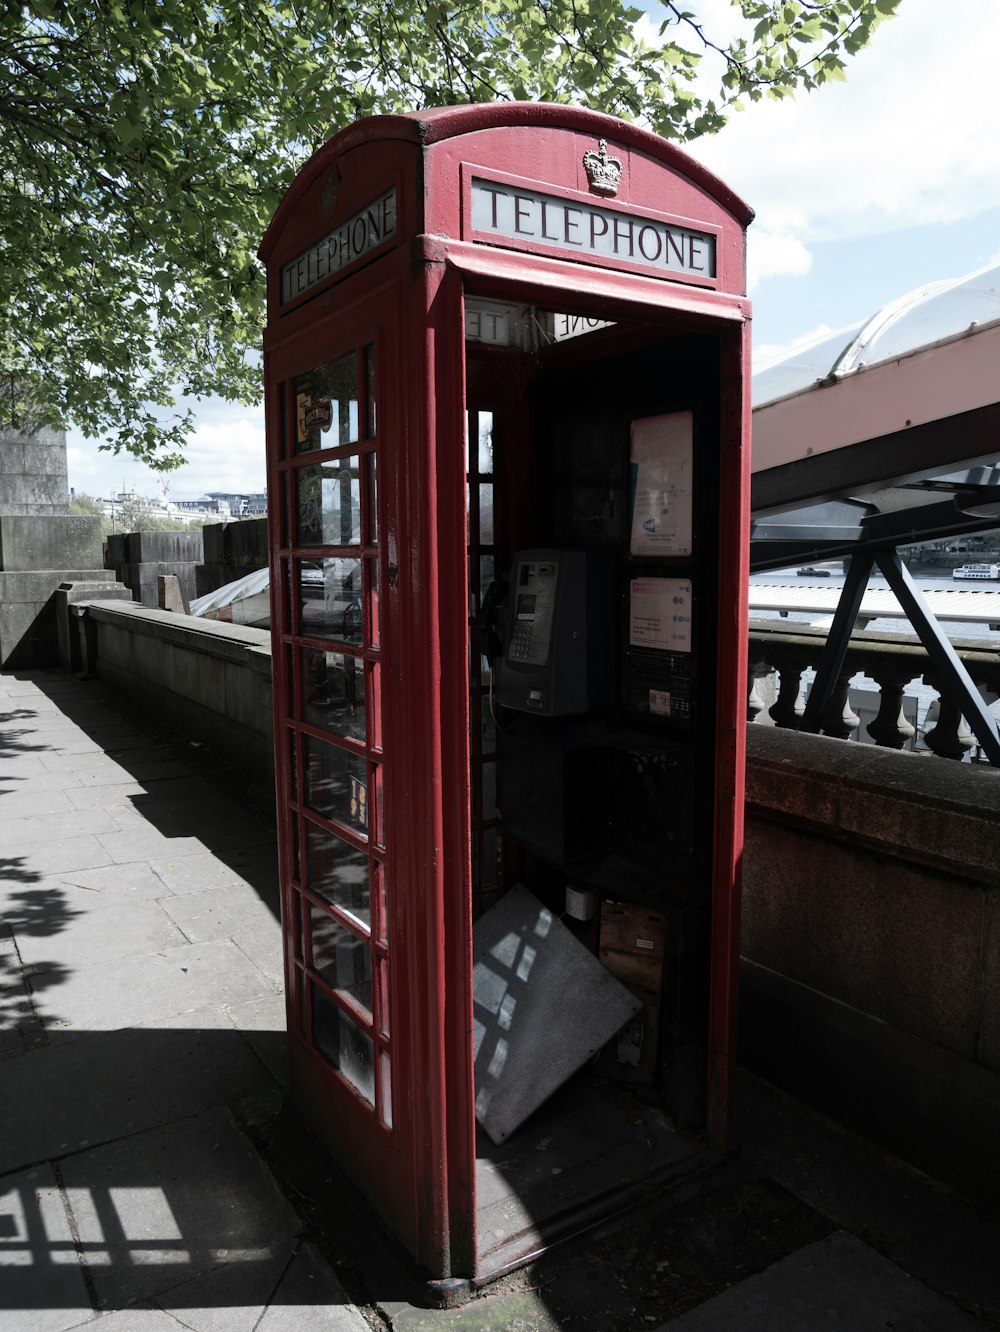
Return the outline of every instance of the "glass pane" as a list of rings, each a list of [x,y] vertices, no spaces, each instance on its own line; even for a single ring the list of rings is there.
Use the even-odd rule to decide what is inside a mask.
[[[322,815],[344,824],[362,836],[367,836],[368,820],[368,799],[367,762],[364,758],[308,735],[302,735],[304,766],[305,804]]]
[[[377,469],[377,457],[374,452],[368,455],[368,460],[370,468],[370,485],[368,493],[368,519],[371,544],[377,544],[378,538],[378,492]]]
[[[288,441],[289,437],[288,402],[287,382],[281,382],[278,387],[278,414],[280,438],[279,447],[279,454],[280,458],[286,458],[289,453]]]
[[[287,688],[286,697],[286,716],[291,717],[295,716],[295,703],[294,654],[291,646],[286,646],[285,653],[286,684]]]
[[[373,859],[371,866],[372,881],[378,904],[378,938],[381,943],[385,943],[387,939],[387,927],[385,889],[385,867],[378,861]]]
[[[370,835],[375,845],[383,849],[385,845],[384,822],[384,787],[381,766],[375,765],[372,770],[372,776],[373,796],[369,801],[370,816],[372,821]]]
[[[368,593],[369,621],[368,642],[370,646],[378,647],[380,643],[379,566],[378,559],[374,558],[367,561],[366,569],[368,576]]]
[[[361,560],[333,558],[324,560],[302,561],[299,565],[300,613],[300,630],[304,635],[335,638],[348,643],[360,643],[362,635]]]
[[[464,469],[467,477],[470,470],[469,447],[471,412],[467,410],[465,414],[464,445]]]
[[[358,402],[356,360],[354,351],[295,379],[297,449],[299,453],[346,444],[357,440]]]
[[[497,818],[497,799],[496,764],[482,764],[482,808],[481,817],[485,822]]]
[[[359,544],[361,540],[360,505],[360,458],[356,454],[333,462],[301,468],[297,474],[298,516],[298,544],[303,546]]]
[[[388,1128],[392,1128],[391,1073],[389,1056],[383,1051],[380,1055],[380,1077],[381,1097],[380,1116],[384,1125]]]
[[[308,885],[314,893],[352,916],[366,927],[370,927],[370,899],[368,857],[366,852],[355,848],[342,839],[309,822],[307,828]]]
[[[302,899],[297,891],[290,894],[291,901],[293,941],[295,958],[300,961],[304,958],[301,918],[302,914]]]
[[[362,660],[344,654],[301,649],[303,721],[349,738],[364,741],[366,737],[365,710],[364,664]]]
[[[370,706],[371,732],[370,744],[375,750],[381,750],[383,742],[382,734],[380,700],[381,696],[380,684],[381,678],[381,670],[379,662],[374,662],[371,668],[370,681],[370,688],[371,702]]]
[[[492,754],[496,747],[496,728],[490,708],[490,702],[488,697],[483,697],[481,701],[481,709],[482,725],[481,738],[482,746],[481,753],[486,754]]]
[[[387,970],[387,963],[385,958],[379,958],[377,962],[379,1022],[377,1027],[381,1036],[389,1037]]]
[[[324,912],[312,907],[310,913],[312,952],[312,964],[317,973],[332,987],[345,993],[370,1013],[372,1009],[372,972],[370,945],[353,934]]]
[[[481,411],[478,414],[478,469],[480,473],[488,474],[493,472],[493,413]]]
[[[366,392],[366,425],[365,438],[371,438],[375,437],[377,426],[376,389],[375,371],[376,361],[374,344],[367,344],[364,349]]]
[[[491,544],[494,540],[494,516],[493,487],[492,483],[484,483],[479,486],[479,544]]]
[[[289,745],[289,762],[291,797],[293,801],[298,801],[298,769],[296,739],[295,731],[289,731],[288,735]]]
[[[498,882],[497,867],[498,838],[496,828],[486,828],[483,833],[482,890],[488,892],[496,887]]]
[[[374,1106],[374,1053],[371,1038],[363,1031],[316,986],[312,984],[313,1031],[312,1038],[315,1048],[364,1098],[368,1103]]]

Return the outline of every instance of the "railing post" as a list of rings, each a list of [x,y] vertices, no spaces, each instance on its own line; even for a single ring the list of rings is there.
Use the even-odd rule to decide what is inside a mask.
[[[942,682],[939,677],[925,674],[923,678],[925,684],[939,691],[937,724],[923,736],[925,744],[937,756],[960,761],[975,743],[973,735],[964,724],[961,706],[957,700],[942,691]]]
[[[748,662],[748,685],[747,720],[748,724],[754,723],[766,705],[758,690],[758,681],[767,678],[774,670],[773,666],[762,658]]]
[[[779,728],[790,729],[799,729],[805,709],[805,703],[802,697],[801,682],[802,673],[810,663],[808,659],[787,654],[784,663],[779,668],[779,686],[777,699],[770,709],[769,714]]]
[[[853,667],[839,673],[829,695],[828,700],[819,717],[822,734],[841,739],[848,739],[860,724],[860,718],[852,712],[848,702],[850,680],[855,671]]]
[[[903,748],[915,733],[915,728],[904,718],[902,701],[905,686],[913,677],[912,671],[893,667],[891,663],[880,664],[869,668],[868,672],[880,687],[880,699],[878,716],[866,727],[868,732],[878,745],[898,750]]]

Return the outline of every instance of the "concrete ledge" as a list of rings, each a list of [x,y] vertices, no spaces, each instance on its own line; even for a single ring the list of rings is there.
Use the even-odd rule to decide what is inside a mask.
[[[990,886],[997,886],[1000,857],[1000,770],[795,732],[768,727],[747,727],[747,810],[750,815],[823,831],[823,835],[868,847],[921,866],[933,865]]]
[[[241,769],[249,786],[274,797],[274,759],[270,635],[268,631],[206,620],[124,602],[94,600],[80,602],[72,608],[75,616],[82,617],[89,671],[178,730],[210,747]]]

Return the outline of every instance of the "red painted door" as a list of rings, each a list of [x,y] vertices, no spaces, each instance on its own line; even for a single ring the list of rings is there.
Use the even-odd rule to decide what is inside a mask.
[[[270,352],[272,548],[276,748],[291,1071],[296,1098],[342,1164],[378,1206],[387,1182],[409,1172],[396,1124],[394,1077],[393,953],[389,927],[393,889],[384,795],[392,755],[384,746],[384,653],[380,607],[379,469],[384,439],[382,399],[387,354],[386,309],[369,299],[355,320],[341,312]],[[395,1187],[388,1196],[397,1229],[413,1231],[411,1190]]]

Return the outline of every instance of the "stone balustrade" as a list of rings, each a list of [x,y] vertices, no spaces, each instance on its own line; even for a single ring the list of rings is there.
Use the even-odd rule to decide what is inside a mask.
[[[939,694],[936,723],[922,735],[922,743],[937,756],[960,760],[975,747],[975,738],[964,724],[960,704],[949,694],[948,685],[934,674],[927,654],[916,635],[855,633],[851,639],[839,678],[821,720],[821,734],[845,740],[857,731],[859,719],[849,706],[849,682],[861,672],[877,684],[880,698],[878,715],[866,728],[875,745],[901,750],[914,736],[914,726],[903,716],[903,691],[911,681],[920,680]],[[804,710],[802,674],[818,665],[828,631],[804,626],[790,627],[787,621],[751,621],[749,640],[748,720],[755,723],[765,715],[779,728],[798,729]],[[988,702],[1000,694],[1000,647],[991,646],[987,640],[966,639],[952,642],[976,686],[984,690]],[[766,704],[764,682],[777,673],[774,703]]]

